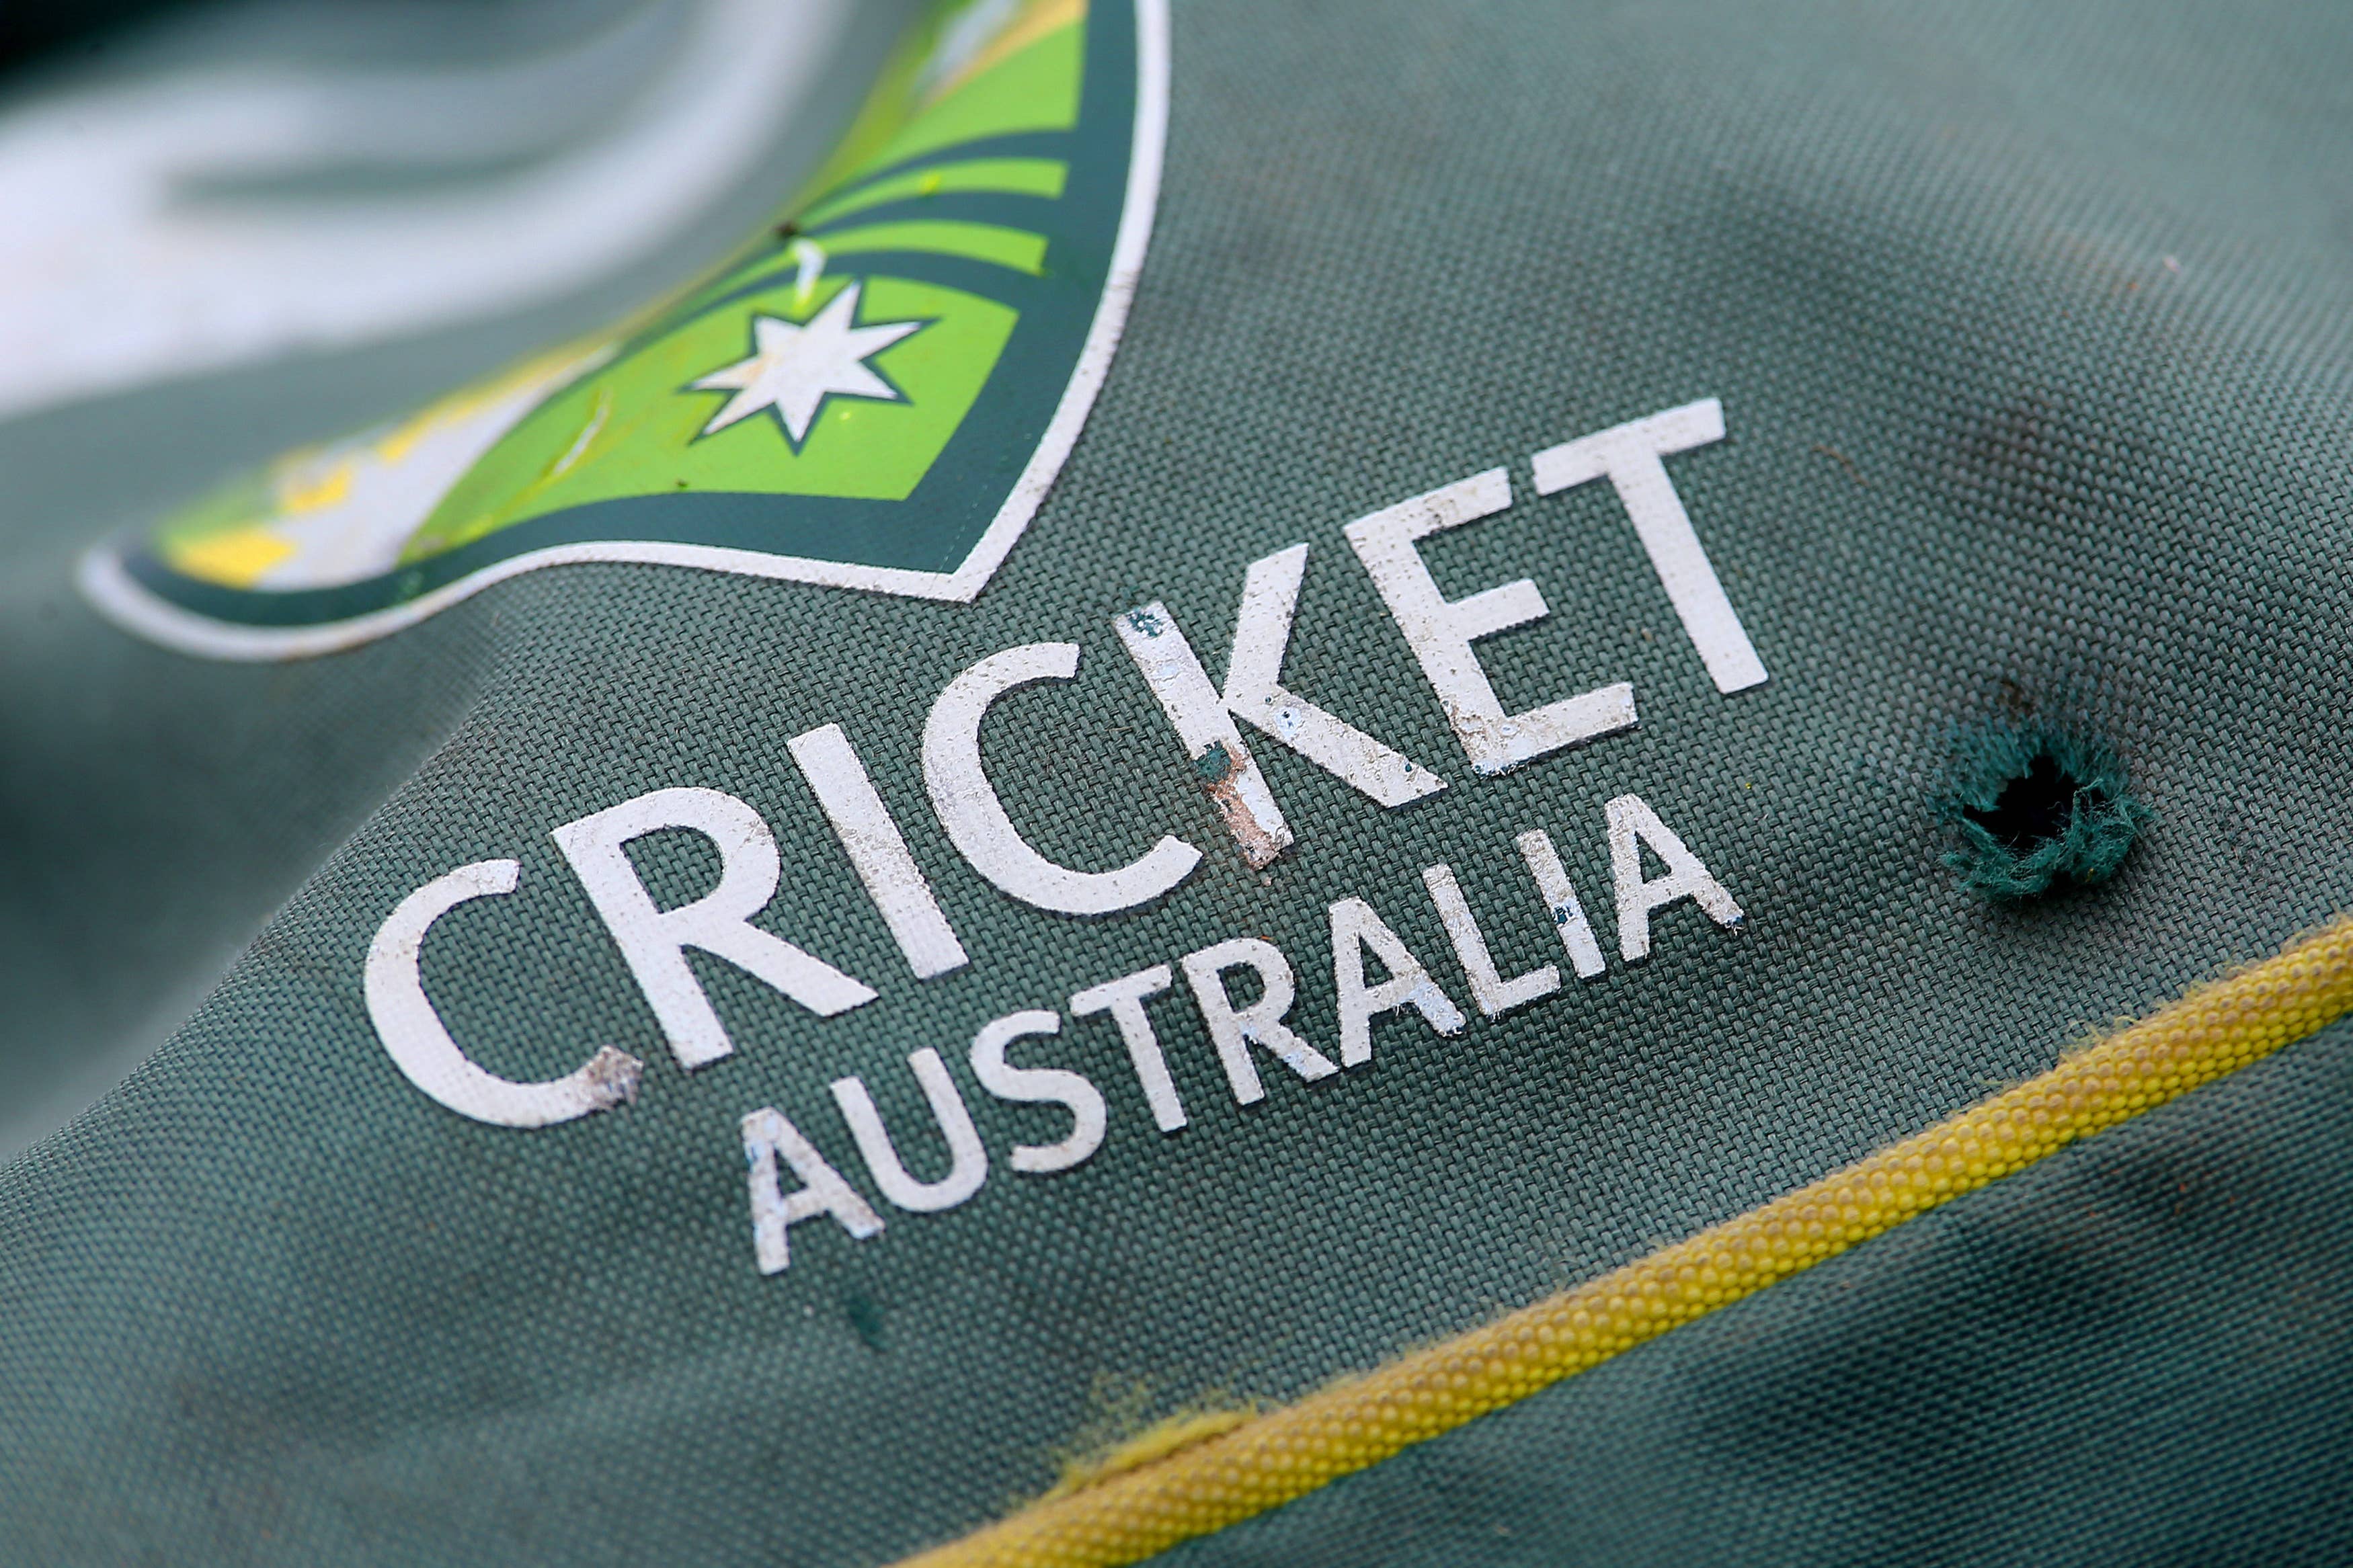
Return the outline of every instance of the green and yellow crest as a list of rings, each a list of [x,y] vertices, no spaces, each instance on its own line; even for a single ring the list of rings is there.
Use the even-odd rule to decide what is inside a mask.
[[[1155,0],[959,0],[936,7],[900,49],[839,150],[779,222],[711,277],[600,339],[563,348],[454,394],[404,421],[283,458],[135,539],[94,550],[81,574],[91,599],[134,630],[191,652],[227,658],[296,658],[377,637],[517,573],[578,561],[654,562],[955,601],[974,597],[1019,535],[1074,441],[1113,352],[1152,223],[1166,102],[1166,20]]]

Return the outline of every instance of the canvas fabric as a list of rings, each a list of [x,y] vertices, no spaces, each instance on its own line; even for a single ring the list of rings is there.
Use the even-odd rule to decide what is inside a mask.
[[[1067,1457],[1204,1401],[1288,1400],[1742,1212],[2048,1067],[2094,1030],[2278,945],[2353,901],[2346,345],[2353,16],[2327,5],[2158,4],[1273,5],[1178,3],[1166,180],[1128,332],[1082,439],[1028,532],[974,604],[929,604],[653,566],[582,565],[528,575],[356,651],[280,666],[216,665],[136,643],[71,597],[71,556],[115,517],[9,500],[5,723],[15,1057],[51,1074],[203,991],[186,1021],[123,1082],[0,1171],[0,1560],[28,1563],[881,1563],[963,1533],[1045,1491]],[[1176,1562],[2327,1562],[2342,1556],[2347,1035],[2345,1026],[1599,1370],[1170,1557]],[[1509,974],[1559,955],[1512,842],[1549,831],[1612,955],[1607,977],[1444,1040],[1408,1013],[1378,1026],[1373,1063],[1309,1087],[1262,1057],[1266,1101],[1237,1108],[1184,996],[1155,1005],[1191,1127],[1157,1133],[1106,1020],[1069,1018],[1052,1053],[1104,1088],[1108,1142],[1068,1174],[993,1173],[975,1200],[860,1241],[804,1223],[782,1275],[754,1268],[738,1121],[775,1105],[862,1181],[826,1085],[859,1073],[894,1129],[923,1125],[907,1052],[931,1045],[955,1068],[980,1023],[1240,934],[1293,955],[1302,1033],[1332,1049],[1327,905],[1361,896],[1469,1005],[1419,870],[1453,865]],[[738,1053],[685,1074],[548,835],[575,816],[670,785],[723,788],[760,808],[788,867],[772,928],[878,984],[875,1004],[822,1023],[723,964],[699,967]],[[1255,748],[1301,842],[1262,874],[1238,858],[1111,621],[1158,598],[1218,668],[1247,563],[1303,540],[1311,554],[1284,681],[1445,776],[1442,795],[1388,814],[1272,744]],[[1481,780],[1340,531],[1348,521],[1497,463],[1514,466],[1518,504],[1425,547],[1450,594],[1530,575],[1553,614],[1480,648],[1507,709],[1630,679],[1641,728]],[[1003,647],[1055,639],[1085,650],[1076,681],[1021,693],[985,738],[1011,817],[1060,861],[1108,867],[1172,832],[1203,848],[1201,869],[1150,910],[1087,922],[1018,906],[964,868],[924,805],[923,717],[955,672]],[[540,1132],[480,1126],[428,1102],[389,1065],[360,995],[369,939],[406,894],[458,864],[518,858],[523,890],[427,949],[424,978],[454,1037],[494,1072],[544,1079],[615,1043],[650,1063],[637,1103]],[[1978,737],[2036,717],[2111,746],[2151,821],[2112,880],[2003,906],[1964,888],[1935,805]],[[1711,395],[1729,433],[1669,467],[1771,681],[1730,698],[1715,689],[1607,490],[1528,494],[1528,452]],[[975,962],[918,985],[837,848],[782,743],[828,721],[849,734]],[[1637,967],[1609,943],[1605,801],[1646,799],[1742,901],[1736,931],[1674,905]],[[182,463],[160,393],[77,461]],[[691,898],[716,861],[686,838],[642,846],[649,884]],[[965,1086],[987,1147],[1060,1135],[1052,1112],[990,1102]],[[283,897],[216,986],[206,966]]]
[[[2337,1563],[2348,1552],[2340,1428],[2346,1384],[2340,1281],[2352,1265],[2337,1215],[2347,1200],[2348,1029],[2341,1022],[2278,1059],[2239,1074],[1599,1368],[1270,1513],[1163,1555],[1166,1563]]]

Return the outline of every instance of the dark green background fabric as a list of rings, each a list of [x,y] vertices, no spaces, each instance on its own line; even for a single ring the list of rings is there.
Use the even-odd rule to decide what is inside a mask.
[[[2353,15],[2326,5],[1430,5],[1178,4],[1167,182],[1129,334],[1083,438],[1031,530],[976,605],[921,605],[654,568],[575,568],[521,580],[360,653],[278,668],[216,668],[132,645],[69,597],[70,552],[146,494],[113,474],[89,511],[10,501],[5,769],[20,1056],[69,1062],[190,994],[260,903],[301,884],[185,1026],[121,1087],[0,1173],[0,1552],[21,1562],[871,1563],[965,1530],[1050,1484],[1057,1453],[1106,1416],[1222,1394],[1287,1398],[1731,1215],[2048,1065],[2067,1044],[2353,902],[2345,500]],[[2328,1303],[2344,1282],[2342,1205],[2270,1196],[2342,1179],[2345,1098],[2334,1035],[2159,1118],[1198,1554],[1477,1560],[1488,1531],[1509,1561],[1868,1559],[1948,1519],[1973,1562],[2099,1555],[2101,1400],[2130,1400],[2084,1365],[2150,1365],[2144,1452],[2229,1457],[2146,1497],[2142,1561],[2221,1538],[2331,1460],[2348,1390],[2321,1330],[2287,1341],[2307,1374],[2253,1380],[2252,1300]],[[897,1129],[920,1112],[906,1051],[962,1052],[979,1023],[1234,934],[1267,934],[1299,964],[1303,1032],[1332,1048],[1324,905],[1365,896],[1465,1002],[1418,869],[1452,862],[1510,973],[1556,955],[1510,839],[1546,826],[1609,938],[1601,803],[1639,790],[1732,887],[1749,919],[1726,935],[1683,904],[1659,922],[1654,959],[1449,1042],[1385,1023],[1372,1067],[1237,1110],[1185,999],[1155,1008],[1194,1126],[1155,1134],[1105,1021],[1073,1022],[1057,1050],[1112,1099],[1104,1151],[1066,1176],[1017,1176],[1004,1149],[1060,1134],[1055,1117],[969,1098],[997,1168],[972,1203],[860,1243],[802,1225],[785,1276],[754,1272],[736,1119],[773,1103],[862,1178],[824,1084],[860,1072]],[[739,1054],[682,1075],[546,834],[578,815],[673,784],[725,788],[763,810],[792,868],[771,924],[879,985],[881,1001],[821,1025],[734,973],[703,969]],[[1246,562],[1302,539],[1313,547],[1288,682],[1445,775],[1445,795],[1388,816],[1271,744],[1258,750],[1302,845],[1261,879],[1235,858],[1107,620],[1158,596],[1218,665]],[[1507,707],[1630,679],[1642,729],[1479,782],[1339,531],[1350,518],[1499,462],[1514,466],[1519,506],[1428,547],[1450,593],[1533,575],[1554,616],[1482,647]],[[2158,818],[2116,881],[2010,910],[1959,889],[1929,803],[1969,733],[2031,710],[2105,738]],[[987,739],[1012,816],[1060,859],[1109,866],[1174,830],[1207,852],[1195,879],[1152,911],[1090,924],[1013,906],[962,866],[928,815],[915,756],[923,713],[956,669],[1005,646],[1051,637],[1085,646],[1080,679],[1008,701]],[[375,1042],[358,991],[368,936],[407,890],[466,860],[515,855],[522,890],[451,917],[425,969],[452,1033],[494,1071],[542,1078],[615,1042],[652,1064],[638,1104],[536,1134],[467,1123],[412,1090]],[[1731,435],[1670,468],[1773,680],[1733,700],[1709,686],[1614,500],[1593,489],[1533,500],[1525,458],[1538,447],[1714,395]],[[976,962],[939,982],[910,982],[782,748],[828,720],[858,745]],[[2239,1222],[2142,1244],[2147,1176],[2205,1149]],[[2054,1309],[2048,1251],[2081,1238],[2100,1280],[2138,1258],[2163,1311]],[[1920,1412],[1972,1398],[2040,1464],[1983,1465],[1965,1488]],[[169,444],[175,397],[151,393],[120,410],[121,441]],[[2320,1552],[2343,1507],[2320,1494],[2270,1554]],[[2104,1183],[2126,1194],[2113,1226],[2082,1217]],[[670,858],[681,891],[710,870],[689,844]]]
[[[2341,1023],[2301,1047],[1546,1393],[1271,1515],[1155,1560],[1156,1568],[1378,1563],[2110,1564],[2333,1564],[2353,1554],[2345,1494],[2348,1238],[2342,1216],[2353,1201],[2353,1028]]]

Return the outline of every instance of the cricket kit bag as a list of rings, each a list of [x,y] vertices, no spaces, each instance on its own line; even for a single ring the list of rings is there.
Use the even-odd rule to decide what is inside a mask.
[[[490,371],[444,336],[457,391],[249,464],[174,433],[237,396],[290,426],[361,361],[320,353],[144,391],[76,451],[90,486],[169,467],[185,492],[133,516],[10,490],[0,723],[15,1073],[138,1047],[0,1167],[0,1563],[965,1565],[2327,1563],[2352,1561],[2353,628],[2353,9],[2285,0],[1955,0],[1943,5],[964,0],[829,68],[840,110],[791,168],[765,168],[759,232],[716,264]]]

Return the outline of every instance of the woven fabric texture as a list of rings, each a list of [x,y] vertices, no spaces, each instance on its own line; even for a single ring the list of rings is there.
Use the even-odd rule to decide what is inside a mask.
[[[1298,1395],[1731,1217],[2051,1066],[2071,1044],[2353,904],[2346,333],[2353,15],[2331,5],[1967,1],[1894,13],[1839,4],[1200,4],[1174,6],[1174,94],[1159,221],[1123,347],[1081,442],[1028,533],[974,605],[924,604],[652,567],[576,566],[517,580],[362,652],[282,668],[216,667],[134,646],[68,599],[28,639],[52,693],[12,700],[20,725],[91,725],[90,773],[0,767],[17,790],[81,788],[174,868],[149,899],[269,856],[281,787],[309,876],[185,1026],[121,1088],[0,1172],[0,1562],[879,1563],[962,1533],[1049,1489],[1065,1458],[1179,1408]],[[1210,1561],[1886,1560],[2228,1559],[2246,1521],[2276,1516],[2253,1560],[2327,1559],[2348,1391],[2331,1335],[2346,1251],[2344,1028],[1523,1405],[1177,1556]],[[980,1024],[1238,935],[1267,937],[1293,959],[1301,1033],[1336,1055],[1326,907],[1363,897],[1468,1006],[1420,868],[1452,864],[1507,974],[1563,956],[1512,843],[1546,829],[1603,934],[1609,973],[1448,1041],[1406,1013],[1378,1025],[1372,1063],[1309,1087],[1261,1055],[1266,1100],[1236,1107],[1188,998],[1154,1005],[1190,1128],[1157,1133],[1106,1019],[1069,1019],[1050,1053],[1104,1088],[1109,1139],[1075,1172],[1029,1177],[1001,1156],[1068,1123],[976,1092],[963,1058]],[[723,964],[699,967],[737,1054],[684,1074],[548,834],[564,822],[672,784],[737,794],[776,829],[787,877],[763,922],[877,985],[880,1001],[822,1023]],[[1303,540],[1311,552],[1284,681],[1448,779],[1442,795],[1388,814],[1271,742],[1257,752],[1301,843],[1263,874],[1241,863],[1111,621],[1158,598],[1219,668],[1248,563]],[[1553,614],[1480,647],[1507,710],[1631,680],[1641,728],[1481,780],[1340,531],[1349,520],[1496,464],[1512,467],[1517,505],[1424,547],[1450,595],[1531,576]],[[930,815],[918,758],[923,714],[955,672],[999,648],[1076,640],[1079,678],[1008,699],[984,740],[1011,818],[1057,860],[1105,868],[1175,832],[1205,851],[1193,879],[1147,911],[1086,922],[1018,906],[964,866]],[[906,1054],[947,1058],[996,1164],[971,1203],[860,1241],[805,1223],[783,1275],[754,1270],[738,1120],[774,1105],[864,1184],[826,1085],[860,1074],[921,1175],[943,1165]],[[2000,906],[1962,887],[1936,808],[1974,735],[2030,721],[2066,723],[2111,749],[2152,817],[2111,879]],[[616,1043],[650,1063],[637,1104],[530,1134],[465,1121],[425,1100],[386,1061],[360,996],[370,936],[411,889],[490,857],[522,861],[519,893],[451,916],[423,967],[450,1033],[492,1071],[539,1079]],[[1771,681],[1720,696],[1606,486],[1535,498],[1530,452],[1703,397],[1721,398],[1729,435],[1668,468]],[[917,984],[839,852],[783,742],[840,722],[975,962]],[[1661,913],[1646,965],[1617,961],[1603,803],[1644,798],[1740,900],[1734,932],[1684,902]],[[108,893],[109,858],[16,841],[15,922]],[[709,885],[712,851],[677,835],[639,846],[647,880],[673,900]],[[203,739],[198,814],[171,803],[174,723]],[[123,913],[71,951],[91,985],[108,975]],[[62,584],[57,542],[22,547]]]
[[[2340,1213],[2353,1194],[2344,1127],[2353,1109],[2353,1029],[2341,1023],[2280,1060],[2257,1067],[1547,1393],[1271,1514],[1155,1558],[1156,1564],[1694,1563],[2320,1563],[2342,1561],[2353,1545],[2342,1489],[2347,1310],[2334,1284],[2353,1268]]]

